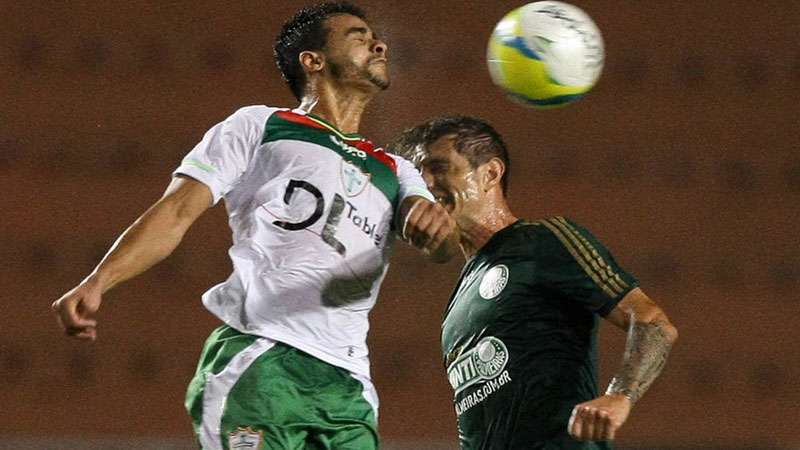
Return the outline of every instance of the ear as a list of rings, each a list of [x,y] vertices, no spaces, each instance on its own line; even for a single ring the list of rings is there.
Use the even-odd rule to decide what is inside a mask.
[[[482,173],[481,177],[483,182],[484,190],[487,192],[496,186],[501,186],[501,181],[506,169],[504,163],[498,158],[494,157],[482,165]]]
[[[310,74],[315,73],[320,71],[324,68],[325,64],[325,58],[321,53],[313,51],[304,51],[299,54],[300,63],[306,73]]]

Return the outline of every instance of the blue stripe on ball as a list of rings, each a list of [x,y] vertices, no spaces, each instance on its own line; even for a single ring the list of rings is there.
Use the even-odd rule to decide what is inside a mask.
[[[554,106],[569,103],[578,100],[584,96],[584,94],[563,95],[544,99],[534,99],[523,95],[510,93],[508,95],[514,99],[523,103],[535,106]]]
[[[521,52],[525,56],[537,60],[543,59],[531,48],[527,44],[523,37],[519,36],[503,36],[501,39],[501,43],[505,46],[516,49]]]

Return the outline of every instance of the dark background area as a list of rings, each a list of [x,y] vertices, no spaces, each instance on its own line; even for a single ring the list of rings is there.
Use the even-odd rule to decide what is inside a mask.
[[[490,83],[484,59],[486,41],[496,21],[521,1],[363,1],[375,27],[388,43],[394,85],[369,108],[361,133],[382,145],[404,128],[438,114],[455,112],[488,118],[505,137],[512,151],[511,202],[516,213],[531,220],[555,214],[567,215],[592,230],[670,316],[682,335],[661,378],[634,410],[618,441],[625,448],[799,448],[800,352],[796,344],[800,315],[800,247],[795,221],[800,208],[800,96],[800,1],[574,1],[594,18],[605,37],[607,65],[597,87],[583,100],[560,110],[534,111],[510,102]],[[194,226],[181,246],[165,263],[105,296],[98,341],[89,345],[62,338],[48,305],[87,274],[120,232],[161,194],[179,161],[207,129],[243,105],[296,106],[272,62],[271,47],[278,28],[303,2],[253,1],[1,1],[0,6],[0,206],[0,290],[3,294],[0,333],[0,436],[9,448],[44,448],[37,440],[75,438],[46,448],[78,448],[64,442],[138,442],[141,438],[191,444],[191,427],[181,404],[203,340],[218,323],[200,304],[201,292],[227,277],[229,234],[223,209],[217,206]],[[438,342],[441,313],[462,261],[436,267],[399,243],[373,319],[370,339],[374,379],[382,398],[380,428],[385,441],[413,448],[452,448],[456,440],[451,394],[442,366]],[[625,335],[606,325],[601,332],[601,387],[605,386],[621,359]]]

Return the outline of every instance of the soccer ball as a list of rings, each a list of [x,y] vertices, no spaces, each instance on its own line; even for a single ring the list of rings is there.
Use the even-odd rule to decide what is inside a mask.
[[[488,68],[493,82],[502,89],[513,99],[536,108],[551,108],[565,105],[579,99],[593,87],[601,73],[604,61],[604,45],[600,31],[590,17],[582,10],[570,4],[558,1],[540,1],[524,5],[508,13],[495,27],[488,44],[487,55]]]

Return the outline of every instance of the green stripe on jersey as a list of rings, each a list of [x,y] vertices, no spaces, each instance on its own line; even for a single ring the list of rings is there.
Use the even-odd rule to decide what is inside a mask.
[[[356,167],[369,176],[370,182],[383,193],[396,210],[399,192],[399,181],[394,171],[372,155],[349,144],[334,133],[327,130],[319,129],[286,120],[275,113],[268,118],[262,144],[283,140],[293,140],[307,142],[319,145],[335,152],[343,159]]]
[[[197,160],[193,159],[189,159],[185,161],[185,164],[196,167],[206,172],[211,173],[215,173],[216,169],[212,166],[203,163]]]

